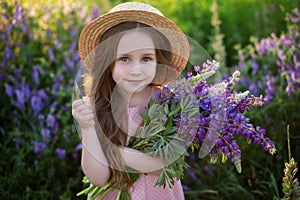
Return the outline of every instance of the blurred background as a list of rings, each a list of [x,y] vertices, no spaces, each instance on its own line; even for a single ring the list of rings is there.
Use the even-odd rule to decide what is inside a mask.
[[[153,1],[140,1],[149,3],[158,9],[177,24],[191,38],[201,44],[211,57],[221,63],[221,71],[224,79],[235,70],[240,70],[242,78],[237,90],[248,90],[256,96],[263,95],[267,103],[262,108],[252,109],[247,115],[253,124],[260,126],[266,130],[266,135],[274,141],[277,149],[276,155],[271,156],[257,145],[245,143],[237,137],[242,153],[242,174],[237,173],[233,165],[229,162],[222,163],[220,158],[214,165],[209,159],[188,158],[191,167],[187,169],[183,182],[186,199],[230,199],[234,198],[245,199],[298,199],[299,188],[296,171],[297,166],[290,163],[290,157],[300,162],[300,14],[300,1],[293,0],[155,0]],[[110,0],[1,0],[0,13],[0,148],[1,155],[0,166],[0,199],[86,199],[86,197],[75,197],[85,186],[81,182],[83,175],[80,166],[81,145],[71,113],[71,108],[74,79],[80,64],[77,48],[77,41],[81,30],[87,23],[116,5],[126,1]],[[288,146],[288,133],[290,141]],[[186,72],[192,66],[188,66]]]

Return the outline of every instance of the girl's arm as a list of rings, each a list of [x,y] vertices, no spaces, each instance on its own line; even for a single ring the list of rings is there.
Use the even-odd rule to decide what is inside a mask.
[[[108,166],[108,162],[101,147],[100,143],[97,136],[96,131],[94,127],[83,129],[82,130],[82,155],[81,164],[82,170],[92,184],[101,187],[109,180],[110,175],[110,171]]]
[[[90,105],[86,102],[82,100],[75,100],[72,105],[72,114],[76,120],[79,124],[81,129],[82,141],[82,158],[81,163],[82,169],[84,173],[92,184],[100,187],[104,185],[108,180],[110,176],[110,171],[108,166],[108,162],[106,158],[99,142],[95,128],[94,115]]]
[[[166,166],[166,162],[165,161],[160,159],[161,158],[156,158],[152,156],[146,155],[146,154],[134,149],[126,147],[119,147],[120,151],[123,158],[125,162],[125,165],[142,173],[151,173],[149,174],[159,175],[161,172],[162,168]]]

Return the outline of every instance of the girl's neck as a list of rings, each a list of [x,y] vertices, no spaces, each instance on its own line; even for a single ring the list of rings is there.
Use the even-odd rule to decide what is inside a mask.
[[[151,95],[152,90],[152,86],[148,85],[146,88],[141,91],[137,93],[126,93],[122,92],[120,93],[123,98],[127,103],[128,101],[128,107],[133,107],[147,103]]]

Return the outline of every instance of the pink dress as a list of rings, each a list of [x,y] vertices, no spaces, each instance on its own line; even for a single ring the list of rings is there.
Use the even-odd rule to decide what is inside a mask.
[[[181,181],[175,181],[174,185],[170,188],[167,184],[165,188],[156,186],[154,186],[159,176],[148,174],[141,174],[140,178],[137,180],[129,190],[130,199],[133,200],[184,200],[184,196]],[[147,100],[143,104],[128,108],[128,133],[131,135],[136,133],[138,128],[142,122],[141,114],[144,110],[147,105],[150,98],[153,98],[158,90],[153,88],[150,95]],[[115,190],[110,192],[105,196],[104,200],[115,200],[119,191]],[[128,140],[131,139],[129,135]]]

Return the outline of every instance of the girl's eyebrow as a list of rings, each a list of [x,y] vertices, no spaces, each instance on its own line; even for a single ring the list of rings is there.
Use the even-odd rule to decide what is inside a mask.
[[[130,55],[126,53],[123,54],[122,52],[121,54],[117,54],[116,58],[117,56],[117,58],[124,57],[130,57]]]
[[[143,56],[155,56],[155,53],[145,53],[147,54],[143,54]]]
[[[117,58],[124,57],[130,57],[131,56],[130,53],[123,53],[119,54],[116,56]],[[155,53],[146,53],[141,55],[144,57],[145,56],[155,56]]]

